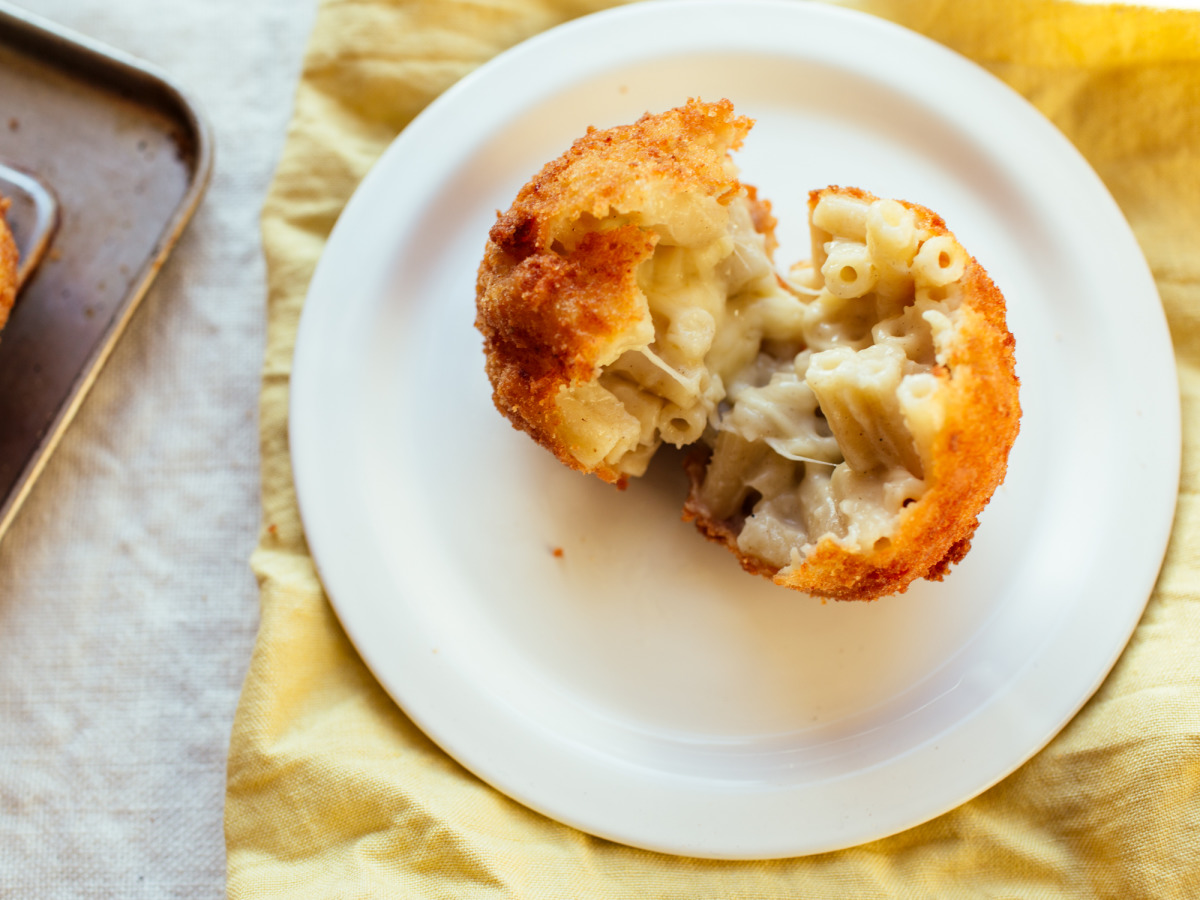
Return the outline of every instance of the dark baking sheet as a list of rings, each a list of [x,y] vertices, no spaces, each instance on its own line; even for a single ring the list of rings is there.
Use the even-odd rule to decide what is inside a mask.
[[[211,132],[194,103],[164,75],[138,61],[0,2],[0,162],[35,176],[50,187],[59,203],[59,221],[44,257],[19,294],[7,327],[0,334],[0,536],[4,533],[134,311],[200,201],[212,166]]]

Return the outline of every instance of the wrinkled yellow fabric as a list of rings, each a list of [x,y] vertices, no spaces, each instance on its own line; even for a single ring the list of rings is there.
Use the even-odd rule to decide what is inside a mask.
[[[1200,897],[1200,509],[1197,503],[1200,418],[1200,14],[1006,0],[857,0],[848,4],[924,33],[982,64],[1032,101],[1076,144],[1108,185],[1139,237],[1158,283],[1175,343],[1183,397],[1184,461],[1176,524],[1162,575],[1132,642],[1098,693],[1050,746],[1000,784],[946,815],[896,836],[840,852],[793,860],[729,863],[661,856],[594,839],[529,811],[473,778],[422,735],[378,687],[338,626],[308,556],[289,471],[286,418],[292,346],[308,280],[336,216],[370,165],[411,118],[450,84],[501,50],[562,21],[613,4],[597,0],[327,0],[321,6],[305,65],[288,142],[262,217],[269,272],[269,334],[261,401],[264,530],[252,564],[261,584],[261,627],[231,739],[226,816],[230,897],[582,898],[1069,897],[1162,898]]]

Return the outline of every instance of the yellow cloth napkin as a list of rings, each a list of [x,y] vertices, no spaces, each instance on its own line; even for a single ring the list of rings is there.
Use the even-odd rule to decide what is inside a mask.
[[[337,214],[371,164],[412,117],[451,83],[507,46],[567,19],[613,4],[595,0],[324,0],[309,48],[287,146],[263,214],[263,232],[269,268],[269,336],[261,404],[264,530],[252,564],[261,584],[262,623],[231,739],[226,825],[230,897],[642,897],[691,898],[930,896],[1163,898],[1200,896],[1200,516],[1197,500],[1200,369],[1200,14],[1006,0],[979,2],[868,0],[848,3],[924,33],[981,63],[1031,100],[1075,142],[1110,188],[1137,233],[1157,279],[1176,345],[1184,403],[1184,469],[1174,537],[1156,591],[1128,649],[1097,695],[1050,746],[1009,778],[953,812],[894,837],[842,852],[784,861],[729,863],[667,857],[594,839],[529,811],[473,778],[421,734],[377,685],[338,626],[307,553],[293,491],[286,435],[290,359],[306,286]]]

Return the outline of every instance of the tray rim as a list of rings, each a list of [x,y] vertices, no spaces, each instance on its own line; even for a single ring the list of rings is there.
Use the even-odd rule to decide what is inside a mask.
[[[73,55],[78,61],[111,69],[115,75],[151,85],[159,95],[154,104],[175,114],[185,129],[193,150],[187,190],[163,225],[156,246],[133,278],[131,286],[118,307],[107,330],[92,349],[46,431],[8,493],[0,503],[0,541],[9,529],[142,301],[200,205],[212,177],[215,152],[212,126],[193,94],[163,70],[128,53],[0,0],[0,40],[16,32],[57,46],[64,55]]]

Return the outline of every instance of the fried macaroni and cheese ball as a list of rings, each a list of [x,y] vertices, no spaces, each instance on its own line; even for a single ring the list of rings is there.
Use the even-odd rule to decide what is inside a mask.
[[[10,201],[0,195],[0,330],[6,323],[11,309],[15,300],[18,276],[18,258],[17,249],[5,218]]]
[[[912,204],[882,200],[855,189],[829,188],[809,196],[813,259],[783,279],[772,268],[774,218],[753,189],[740,183],[731,156],[753,123],[733,114],[732,104],[694,102],[629,126],[590,132],[535,176],[493,228],[478,278],[478,317],[497,408],[567,465],[619,484],[642,473],[661,442],[693,447],[687,464],[692,486],[683,513],[702,533],[730,548],[745,569],[807,593],[840,599],[871,599],[905,590],[916,578],[940,579],[967,551],[981,511],[1003,478],[1020,417],[1013,353],[1001,294],[934,213]]]

